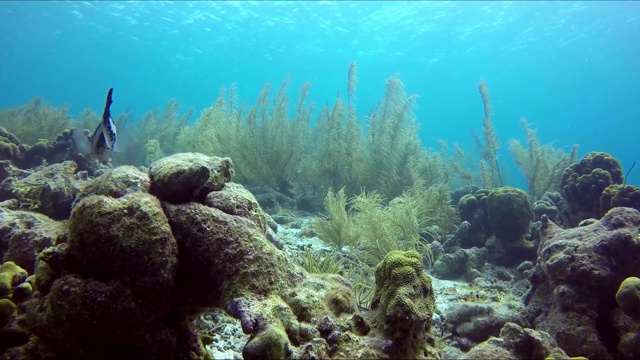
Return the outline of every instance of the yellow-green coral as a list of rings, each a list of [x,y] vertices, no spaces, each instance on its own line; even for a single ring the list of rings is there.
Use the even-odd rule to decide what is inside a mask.
[[[446,184],[439,184],[426,188],[418,181],[413,187],[384,206],[385,199],[378,192],[363,193],[353,198],[351,204],[355,211],[354,218],[356,228],[363,234],[359,247],[370,264],[374,265],[383,259],[386,254],[393,250],[416,250],[428,259],[432,259],[431,250],[421,234],[428,233],[436,238],[452,230],[456,225],[458,218],[455,213],[455,208],[450,205],[450,199]]]
[[[394,357],[411,358],[424,358],[426,344],[423,339],[430,329],[432,316],[435,308],[435,298],[430,279],[423,271],[421,257],[416,251],[391,251],[376,268],[376,288],[372,303],[372,309],[377,312],[378,321],[382,326],[384,335],[392,341],[391,351]]]
[[[0,265],[0,297],[11,298],[12,294],[13,288],[25,281],[28,275],[26,271],[11,261],[9,261]]]
[[[620,285],[616,295],[616,301],[624,313],[636,322],[640,322],[640,278],[636,277],[627,277]]]
[[[423,271],[423,266],[420,254],[414,251],[399,251],[395,250],[387,254],[383,260],[376,268],[376,288],[372,303],[372,309],[381,308],[384,314],[391,314],[398,317],[419,318],[430,317],[434,311],[435,301],[430,279]]]

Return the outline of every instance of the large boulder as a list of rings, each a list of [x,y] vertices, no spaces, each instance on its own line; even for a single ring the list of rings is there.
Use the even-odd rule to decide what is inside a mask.
[[[42,214],[27,211],[13,210],[2,207],[0,207],[0,258],[1,262],[12,261],[25,270],[30,274],[34,273],[37,255],[43,250],[48,247],[64,241],[66,237],[66,226],[61,222],[57,222]]]
[[[563,229],[551,222],[547,216],[543,216],[540,231],[541,242],[538,251],[538,263],[534,269],[525,272],[534,287],[527,297],[527,306],[525,317],[536,329],[545,331],[552,335],[569,355],[603,359],[616,357],[616,350],[611,350],[611,344],[617,344],[625,331],[619,331],[615,315],[619,310],[616,298],[618,287],[626,278],[640,274],[640,236],[638,230],[640,223],[640,212],[630,208],[613,208],[602,219],[577,228]]]

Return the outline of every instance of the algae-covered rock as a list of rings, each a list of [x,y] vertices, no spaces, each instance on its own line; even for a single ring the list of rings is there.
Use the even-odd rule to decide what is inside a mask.
[[[222,189],[225,183],[230,181],[234,174],[231,160],[227,158],[212,157],[197,153],[179,153],[161,159],[152,164],[149,170],[149,174],[151,181],[151,193],[163,201],[174,203],[185,203],[191,201],[203,201],[207,194],[213,191]]]
[[[636,322],[640,322],[640,278],[636,277],[628,277],[621,283],[616,295],[616,301],[624,313]]]
[[[267,228],[265,215],[252,193],[239,184],[228,182],[224,186],[220,191],[215,191],[211,192],[207,195],[204,204],[210,207],[216,208],[228,214],[233,215],[240,216],[252,221],[260,228],[266,232]]]
[[[500,331],[499,337],[493,337],[477,345],[466,354],[465,359],[475,359],[479,360],[490,359],[503,359],[507,360],[516,359],[579,359],[578,357],[574,358],[570,358],[562,349],[558,347],[556,342],[548,333],[527,328],[523,328],[514,323],[506,323]]]
[[[92,195],[102,195],[114,198],[118,198],[130,193],[137,192],[149,193],[150,184],[150,180],[147,174],[132,166],[120,166],[115,168],[106,170],[103,174],[88,182],[79,193],[76,198],[73,205],[74,206],[87,196]]]
[[[53,220],[44,215],[26,211],[15,211],[6,209],[0,207],[0,259],[3,261],[13,261],[32,275],[35,268],[36,258],[41,251],[50,246],[64,240],[66,231],[64,224]]]
[[[42,295],[30,303],[27,309],[27,322],[31,331],[36,335],[38,346],[63,358],[81,358],[104,359],[133,357],[138,358],[172,359],[177,350],[181,324],[178,320],[167,321],[174,298],[173,290],[177,258],[177,245],[159,201],[149,194],[135,192],[116,199],[100,195],[88,196],[75,207],[70,219],[68,243],[47,249],[40,254],[36,271],[36,288]]]
[[[21,284],[26,280],[28,275],[26,271],[18,266],[14,263],[9,261],[10,262],[4,262],[0,267],[0,298],[7,298],[9,299],[13,297],[14,288]]]
[[[76,258],[82,267],[84,274],[104,282],[117,281],[130,287],[134,293],[140,293],[155,299],[155,303],[167,305],[170,300],[170,295],[166,290],[173,286],[176,269],[178,248],[160,203],[154,196],[140,192],[135,192],[116,199],[100,195],[89,196],[80,202],[74,209],[70,218],[68,247],[70,254]]]
[[[285,350],[288,344],[288,339],[284,328],[277,326],[270,326],[266,329],[251,337],[242,351],[243,359],[248,360],[252,360],[271,359],[275,360],[285,358]]]
[[[16,317],[17,313],[17,308],[15,304],[10,300],[3,297],[0,301],[0,329],[4,327],[12,321]]]
[[[178,274],[178,285],[183,295],[180,300],[184,302],[184,306],[198,308],[204,306],[224,305],[235,297],[241,297],[251,294],[261,294],[265,295],[286,284],[292,284],[293,268],[285,266],[289,261],[284,254],[267,241],[261,228],[257,227],[255,223],[243,217],[228,214],[218,209],[192,202],[176,205],[165,203],[165,209],[170,223],[180,247]]]
[[[431,321],[435,307],[435,299],[430,278],[423,271],[422,257],[415,251],[390,251],[375,269],[376,286],[371,306],[373,310],[377,312],[379,322],[384,329],[383,333],[393,342],[390,351],[395,357],[420,358],[425,356],[425,343],[423,339],[430,329]]]
[[[476,343],[488,340],[492,336],[498,336],[503,326],[509,322],[517,322],[521,312],[524,308],[523,304],[519,301],[503,301],[501,302],[472,302],[456,303],[451,305],[447,318],[453,332]]]
[[[615,357],[607,344],[616,344],[620,341],[618,333],[608,330],[616,328],[616,322],[611,316],[612,310],[616,309],[615,299],[620,285],[626,278],[640,273],[640,236],[637,231],[640,226],[640,211],[628,208],[613,208],[601,220],[576,228],[562,229],[543,216],[540,229],[541,241],[538,250],[538,264],[530,272],[529,279],[533,287],[527,298],[527,307],[524,316],[536,329],[548,332],[569,355],[601,359]]]
[[[54,281],[49,294],[40,299],[29,303],[27,309],[27,323],[30,329],[37,337],[37,343],[42,351],[53,353],[60,359],[112,359],[117,358],[172,359],[175,352],[176,340],[175,332],[162,319],[162,313],[156,313],[150,307],[153,303],[140,302],[130,288],[117,281],[103,282],[74,275],[65,275]]]
[[[283,299],[290,307],[298,320],[306,322],[312,322],[312,320],[320,318],[324,315],[337,316],[344,314],[351,314],[355,312],[357,308],[354,295],[350,285],[345,279],[338,275],[332,274],[308,274],[298,285],[284,294]]]
[[[71,205],[75,197],[79,193],[80,186],[74,174],[77,168],[76,164],[72,161],[64,161],[66,162],[50,165],[25,177],[20,179],[10,178],[5,179],[0,185],[0,199],[3,200],[11,198],[17,199],[20,203],[21,209],[39,212],[48,216],[56,220],[60,220],[68,218],[71,211]]]
[[[440,279],[455,279],[464,278],[469,281],[481,275],[480,271],[486,263],[488,256],[487,249],[474,247],[470,249],[460,249],[452,253],[443,254],[433,265],[433,269]]]

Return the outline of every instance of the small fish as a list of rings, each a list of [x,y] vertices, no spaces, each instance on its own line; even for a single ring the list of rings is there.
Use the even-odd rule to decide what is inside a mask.
[[[77,151],[84,156],[91,154],[94,158],[101,162],[110,161],[110,155],[115,150],[117,134],[115,124],[111,118],[110,109],[112,102],[112,98],[113,88],[110,88],[107,95],[105,107],[103,113],[101,122],[96,129],[91,137],[87,138],[87,133],[75,129],[72,132],[72,138]]]

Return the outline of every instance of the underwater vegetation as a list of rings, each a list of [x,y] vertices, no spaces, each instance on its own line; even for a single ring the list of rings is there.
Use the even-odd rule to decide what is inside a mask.
[[[368,358],[564,359],[586,357],[592,359],[638,359],[640,284],[640,188],[626,183],[621,164],[610,153],[590,152],[578,159],[576,145],[568,153],[540,141],[525,119],[521,120],[527,142],[509,141],[507,146],[527,182],[526,190],[509,186],[497,154],[501,146],[492,123],[492,104],[487,82],[477,86],[483,106],[482,132],[472,132],[478,150],[476,159],[441,141],[437,150],[427,149],[420,143],[414,110],[418,95],[406,93],[398,76],[388,77],[383,98],[364,119],[356,114],[357,66],[352,63],[347,74],[347,96],[314,111],[309,82],[302,86],[295,101],[288,98],[289,78],[275,91],[266,84],[253,106],[239,102],[236,86],[223,87],[214,103],[190,122],[191,110],[181,115],[178,101],[170,100],[164,110],[148,112],[138,121],[126,112],[115,119],[120,149],[110,161],[91,161],[74,147],[72,133],[92,129],[102,119],[88,108],[73,120],[65,107],[55,108],[37,101],[0,114],[0,359],[208,359],[221,356],[218,350],[234,341],[233,356],[249,359]]]

